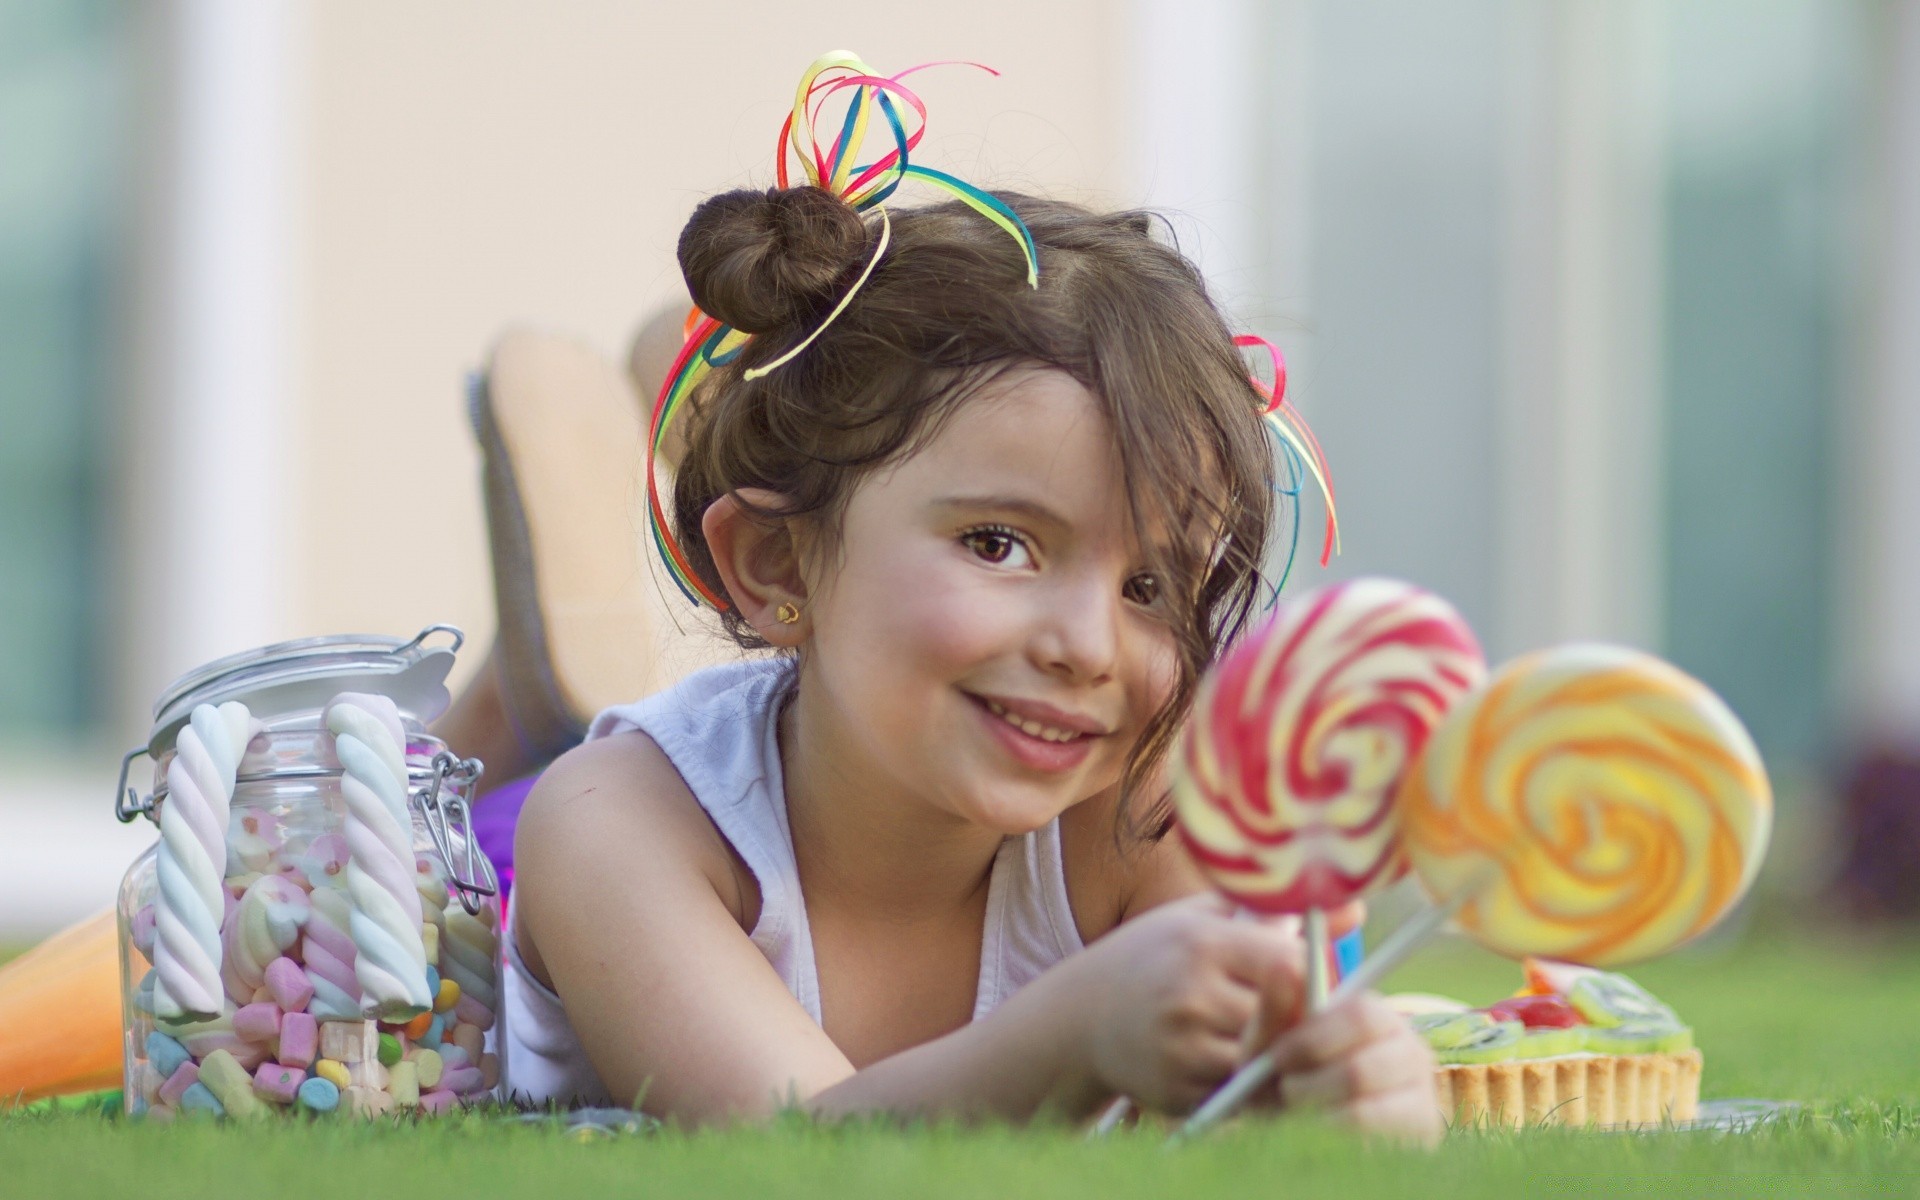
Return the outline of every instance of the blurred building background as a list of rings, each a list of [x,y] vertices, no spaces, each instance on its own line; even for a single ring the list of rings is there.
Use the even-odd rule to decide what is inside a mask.
[[[617,356],[636,321],[675,289],[674,236],[697,199],[728,186],[771,183],[774,133],[805,62],[843,44],[884,68],[963,57],[1002,71],[930,73],[927,160],[979,182],[1113,205],[1160,205],[1238,317],[1287,348],[1294,395],[1327,446],[1342,498],[1346,553],[1334,571],[1401,574],[1452,596],[1500,657],[1572,636],[1616,639],[1661,652],[1719,689],[1751,725],[1784,791],[1776,875],[1815,882],[1841,841],[1837,783],[1863,754],[1895,763],[1920,733],[1920,285],[1920,2],[1839,0],[976,0],[962,9],[742,0],[725,17],[652,2],[540,5],[521,0],[13,0],[0,6],[0,939],[22,940],[99,906],[151,828],[116,826],[108,808],[119,751],[144,740],[147,704],[181,670],[233,650],[300,635],[464,625],[478,658],[493,626],[485,544],[461,380],[504,326],[529,323],[576,332]]]

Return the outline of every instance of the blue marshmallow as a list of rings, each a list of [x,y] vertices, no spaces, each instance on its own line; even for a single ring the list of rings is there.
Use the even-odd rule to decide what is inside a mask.
[[[307,1079],[298,1087],[297,1100],[301,1107],[317,1113],[333,1112],[338,1106],[340,1098],[339,1089],[332,1081],[315,1075]]]
[[[225,1107],[204,1082],[196,1082],[184,1090],[180,1106],[183,1111],[202,1110],[221,1116],[225,1114]]]
[[[188,1050],[177,1040],[159,1031],[155,1031],[148,1034],[145,1046],[147,1060],[163,1079],[171,1077],[190,1057]]]

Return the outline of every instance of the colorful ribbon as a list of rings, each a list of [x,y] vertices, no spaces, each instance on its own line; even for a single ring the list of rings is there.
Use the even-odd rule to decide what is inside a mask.
[[[1250,376],[1253,386],[1267,403],[1262,415],[1291,456],[1289,470],[1296,463],[1304,468],[1318,487],[1326,507],[1326,525],[1320,564],[1325,567],[1339,547],[1339,530],[1331,473],[1319,443],[1302,416],[1285,398],[1287,375],[1283,354],[1275,343],[1259,335],[1245,334],[1233,337],[1235,347],[1262,347],[1268,352],[1275,379],[1271,387],[1261,382],[1257,375]],[[1291,489],[1281,488],[1282,492],[1294,496],[1297,505],[1300,490],[1297,485]],[[1284,571],[1280,583],[1275,585],[1276,594],[1285,581]],[[1292,554],[1290,550],[1287,571],[1291,570]]]
[[[880,207],[909,178],[953,195],[1014,238],[1025,257],[1027,285],[1038,287],[1038,250],[1022,219],[999,198],[959,178],[909,161],[926,130],[926,104],[900,81],[916,72],[949,63],[925,63],[884,78],[849,51],[837,51],[818,58],[801,78],[792,110],[782,124],[776,149],[777,184],[790,187],[788,152],[798,158],[807,184],[826,190],[859,211]],[[686,397],[708,372],[735,359],[751,336],[696,311],[690,313],[683,346],[656,398],[649,430],[647,480],[650,532],[676,586],[696,605],[703,601],[724,612],[729,603],[698,579],[672,532],[660,499],[656,466],[668,432]],[[761,378],[796,358],[842,314],[873,273],[891,240],[890,218],[881,207],[878,245],[865,268],[833,309],[809,335],[777,359],[745,373],[748,380]],[[824,149],[820,141],[820,121],[826,101],[841,91],[853,92],[835,138]],[[876,111],[893,140],[893,148],[870,164],[859,164],[860,151]],[[900,113],[903,105],[918,117],[910,132]]]

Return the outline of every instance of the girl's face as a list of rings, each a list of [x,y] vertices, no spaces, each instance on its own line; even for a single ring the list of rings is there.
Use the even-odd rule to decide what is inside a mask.
[[[1031,830],[1117,781],[1131,749],[1174,685],[1176,644],[1129,516],[1126,489],[1105,419],[1087,390],[1061,371],[1037,368],[1017,372],[963,403],[926,448],[865,481],[849,500],[838,548],[807,601],[812,625],[802,680],[840,762],[859,771],[864,782],[910,794],[967,821],[1010,835]]]

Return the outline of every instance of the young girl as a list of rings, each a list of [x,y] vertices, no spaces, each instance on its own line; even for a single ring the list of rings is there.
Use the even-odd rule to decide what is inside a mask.
[[[628,1103],[689,1123],[753,1119],[794,1104],[818,1114],[1089,1115],[1118,1095],[1169,1113],[1194,1107],[1261,1043],[1277,1047],[1280,1103],[1324,1108],[1366,1129],[1424,1140],[1438,1135],[1430,1052],[1376,997],[1300,1020],[1302,948],[1289,926],[1232,919],[1169,838],[1159,767],[1203,669],[1254,608],[1275,495],[1259,397],[1193,266],[1153,237],[1147,217],[1000,195],[1032,239],[1038,285],[1008,227],[959,202],[864,216],[829,189],[802,187],[726,193],[699,206],[680,238],[680,262],[700,310],[752,338],[692,393],[666,541],[742,647],[774,652],[698,673],[666,693],[610,710],[542,777],[519,821],[506,1005],[508,1086],[528,1098]]]

